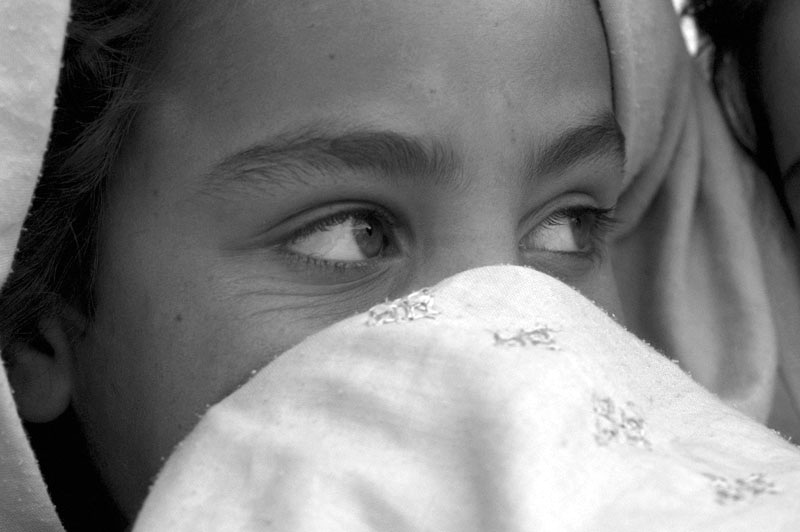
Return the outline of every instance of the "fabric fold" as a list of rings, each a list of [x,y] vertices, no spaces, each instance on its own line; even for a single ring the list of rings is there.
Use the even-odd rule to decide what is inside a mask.
[[[765,177],[759,173],[735,143],[704,80],[684,46],[676,16],[669,2],[599,1],[610,48],[617,117],[626,136],[628,183],[617,208],[622,227],[612,257],[628,326],[670,358],[674,358],[700,383],[754,418],[765,422],[772,408],[778,374],[799,390],[800,331],[795,325],[800,317],[800,282],[797,249],[790,230]],[[783,413],[799,421],[797,401]]]
[[[723,404],[684,374],[677,366],[649,348],[571,288],[531,269],[506,266],[483,268],[462,273],[430,289],[429,311],[383,321],[361,314],[313,336],[277,359],[231,396],[209,410],[193,434],[182,443],[163,470],[136,524],[135,531],[351,531],[540,531],[739,530],[791,530],[800,525],[800,509],[794,497],[800,486],[800,452],[773,432]],[[417,295],[382,306],[404,308]]]
[[[49,134],[51,116],[53,111],[65,29],[69,13],[69,2],[62,0],[2,0],[0,4],[0,18],[3,22],[0,39],[0,288],[9,273],[22,225],[40,169]],[[0,498],[0,530],[11,532],[54,532],[62,530],[16,410],[6,376],[4,370],[0,374]]]

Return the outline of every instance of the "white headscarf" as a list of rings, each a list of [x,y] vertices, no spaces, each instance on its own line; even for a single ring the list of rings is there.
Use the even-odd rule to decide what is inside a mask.
[[[494,266],[463,272],[422,293],[416,293],[339,323],[312,336],[274,361],[244,386],[210,410],[166,463],[139,516],[134,532],[336,532],[423,531],[454,532],[581,531],[590,532],[796,530],[800,527],[800,451],[776,434],[719,401],[669,361],[642,343],[573,289],[535,270],[512,266]]]
[[[800,388],[800,307],[799,259],[793,238],[766,178],[759,173],[737,148],[711,94],[684,47],[673,8],[667,0],[599,0],[610,47],[617,117],[627,138],[627,188],[621,199],[618,215],[626,225],[613,257],[627,325],[669,357],[675,359],[697,380],[728,403],[764,422],[771,413],[775,389],[784,385],[795,395]],[[782,414],[799,422],[796,399]]]
[[[0,0],[0,85],[0,286],[7,277],[22,225],[40,169],[49,133],[64,36],[70,3],[65,0]],[[50,532],[62,530],[16,411],[4,370],[0,374],[0,530],[11,532]]]

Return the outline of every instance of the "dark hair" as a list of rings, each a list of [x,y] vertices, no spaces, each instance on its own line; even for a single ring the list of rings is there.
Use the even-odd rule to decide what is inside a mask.
[[[148,78],[145,66],[161,5],[170,3],[151,0],[75,0],[67,32],[50,139],[30,211],[24,225],[10,275],[0,295],[0,349],[17,342],[36,341],[39,318],[55,311],[62,300],[75,305],[88,315],[92,313],[92,281],[95,271],[97,230],[103,207],[104,185],[139,107],[140,97]]]
[[[154,62],[155,37],[163,21],[165,7],[174,3],[155,0],[73,0],[71,21],[68,25],[50,139],[31,207],[22,232],[10,275],[0,295],[0,345],[5,361],[13,364],[15,342],[31,342],[46,350],[38,334],[39,319],[58,311],[63,301],[76,306],[89,317],[93,312],[92,286],[96,265],[97,235],[103,208],[105,184],[118,158],[129,130],[142,104]],[[25,426],[50,494],[65,528],[76,531],[123,530],[127,523],[106,491],[89,455],[74,411],[68,407],[67,412],[52,422]]]
[[[690,0],[683,13],[694,18],[697,28],[705,39],[700,52],[708,55],[711,78],[715,93],[722,105],[726,119],[740,145],[748,152],[767,175],[788,218],[792,223],[774,152],[772,135],[765,112],[761,87],[761,68],[758,51],[761,38],[762,25],[768,0]]]

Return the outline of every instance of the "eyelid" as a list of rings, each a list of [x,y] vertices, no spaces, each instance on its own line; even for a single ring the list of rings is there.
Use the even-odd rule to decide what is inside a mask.
[[[570,218],[576,218],[584,214],[589,213],[595,216],[595,231],[604,236],[615,228],[620,223],[619,219],[614,216],[615,207],[605,208],[582,206],[570,206],[556,211],[543,220],[539,225],[559,221]]]
[[[281,255],[294,262],[310,265],[319,269],[326,269],[342,271],[347,270],[362,270],[374,267],[388,257],[376,258],[360,261],[331,260],[294,251],[289,248],[304,238],[358,216],[373,216],[379,218],[381,222],[390,232],[394,241],[394,247],[400,248],[404,245],[398,229],[400,225],[397,218],[386,209],[377,205],[367,205],[363,204],[334,204],[323,207],[331,208],[331,212],[326,215],[311,216],[317,209],[306,211],[300,215],[308,214],[310,219],[281,239],[271,248]],[[285,221],[290,224],[296,216]],[[395,253],[402,253],[401,249]]]
[[[551,211],[544,219],[537,221],[529,231],[524,234],[520,240],[520,247],[529,257],[543,254],[551,256],[578,257],[589,260],[594,263],[599,263],[604,260],[607,244],[608,235],[620,221],[613,216],[616,206],[602,208],[584,204],[573,204]],[[590,230],[591,247],[584,251],[567,251],[540,249],[533,248],[527,249],[521,244],[531,233],[539,228],[550,226],[554,227],[562,225],[564,221],[581,216],[589,213],[594,215],[594,222]]]
[[[390,229],[402,225],[401,220],[385,208],[378,205],[366,202],[333,202],[303,210],[283,219],[266,232],[271,236],[265,239],[277,246],[288,244],[311,234],[315,231],[328,225],[333,225],[330,221],[338,218],[343,221],[350,216],[361,214],[376,214]]]
[[[377,207],[363,207],[365,208],[347,209],[336,211],[329,215],[320,217],[304,225],[292,232],[288,238],[284,239],[284,245],[288,245],[296,243],[300,240],[313,234],[318,231],[323,231],[346,221],[352,218],[366,217],[372,215],[376,215],[387,228],[394,230],[397,224],[395,220],[387,213]]]
[[[613,220],[613,224],[617,224],[618,220],[614,217],[617,207],[616,203],[604,207],[592,192],[575,192],[562,194],[553,200],[536,208],[522,218],[518,226],[518,234],[522,237],[527,234],[534,228],[540,226],[548,220],[563,216],[574,215],[588,211],[601,215],[610,222]]]

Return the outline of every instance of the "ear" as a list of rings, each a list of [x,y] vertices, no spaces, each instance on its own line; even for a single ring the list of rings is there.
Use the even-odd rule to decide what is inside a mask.
[[[75,327],[66,316],[40,318],[37,338],[27,343],[14,344],[10,348],[11,360],[7,368],[10,382],[19,414],[25,421],[39,423],[52,421],[63,413],[69,405],[72,391],[72,370],[73,344],[70,340]]]

